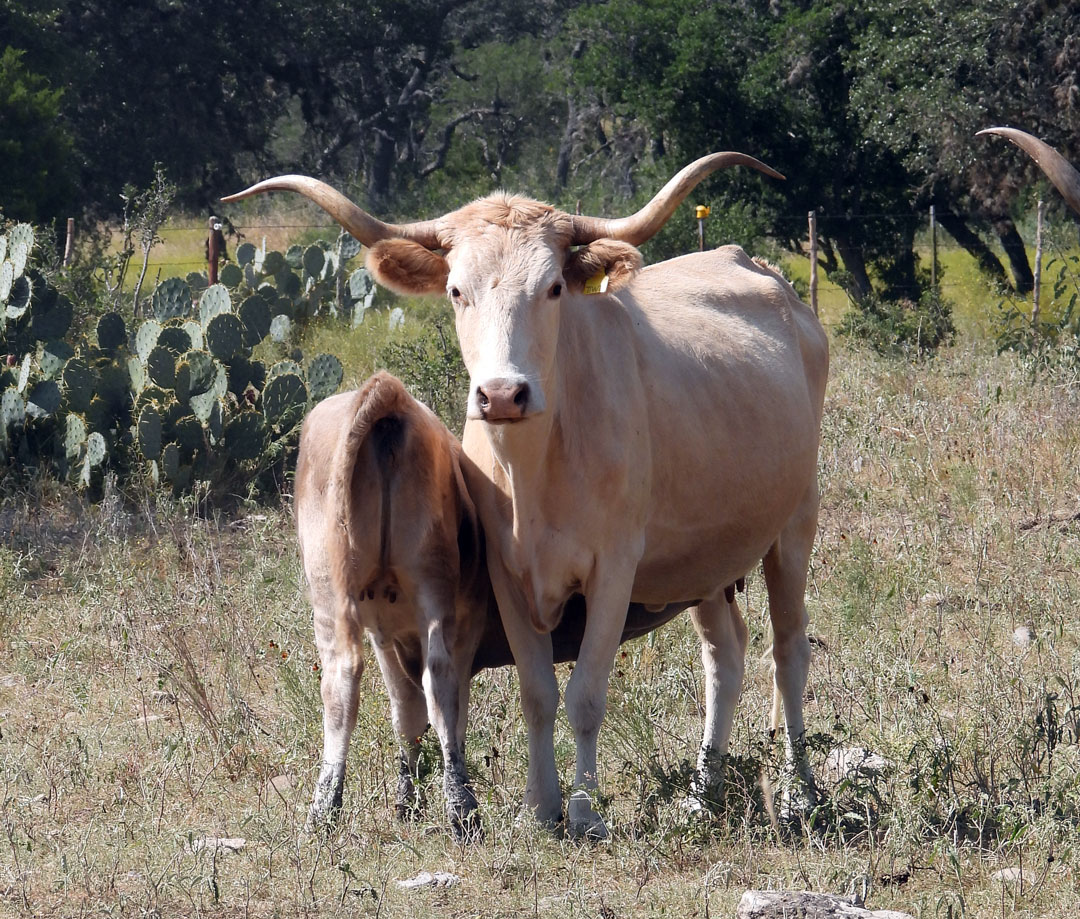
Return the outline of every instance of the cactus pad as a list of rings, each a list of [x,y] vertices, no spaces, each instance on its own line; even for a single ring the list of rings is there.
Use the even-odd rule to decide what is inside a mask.
[[[77,412],[86,412],[94,392],[95,376],[85,362],[78,358],[72,358],[65,366],[63,372],[63,379],[68,405]]]
[[[53,380],[41,380],[31,387],[26,398],[26,413],[34,418],[46,418],[56,412],[60,405],[61,395],[58,384]]]
[[[147,361],[147,369],[150,380],[159,386],[167,389],[175,387],[176,377],[176,358],[172,350],[160,345],[152,350]]]
[[[173,428],[175,437],[182,459],[188,462],[203,445],[203,432],[202,425],[194,415],[184,415],[174,423]]]
[[[63,338],[70,328],[73,312],[71,301],[65,296],[56,296],[55,288],[47,288],[40,304],[35,304],[31,314],[30,331],[35,339],[41,341]]]
[[[6,303],[11,291],[12,286],[15,279],[14,268],[10,261],[4,260],[0,264],[0,304]]]
[[[160,414],[154,405],[150,404],[144,406],[139,414],[136,426],[136,440],[140,451],[147,460],[157,460],[161,454],[163,425]]]
[[[87,430],[85,422],[81,415],[70,413],[65,417],[64,435],[63,439],[65,454],[69,460],[77,459],[87,438]]]
[[[237,288],[244,280],[244,274],[241,268],[237,264],[229,263],[221,267],[219,274],[219,280],[221,284],[228,288]]]
[[[317,278],[322,271],[326,261],[324,251],[316,245],[312,245],[303,251],[302,260],[303,268],[310,277]]]
[[[140,359],[145,363],[150,353],[156,346],[162,330],[161,324],[154,320],[148,320],[141,325],[136,333],[135,341],[136,351]]]
[[[157,340],[157,347],[165,347],[172,351],[176,357],[192,349],[193,345],[191,338],[182,323],[164,326]]]
[[[104,351],[114,351],[123,345],[127,339],[126,328],[123,318],[115,312],[110,312],[102,316],[97,323],[97,334],[98,346]]]
[[[26,413],[25,403],[20,395],[14,389],[6,389],[0,397],[0,431],[5,431],[9,428],[23,423]]]
[[[233,416],[225,426],[224,435],[224,444],[230,455],[237,460],[250,460],[257,459],[263,451],[264,442],[263,419],[256,411],[243,411]]]
[[[276,274],[284,268],[286,268],[286,260],[280,252],[272,250],[265,253],[260,270],[265,274]]]
[[[249,242],[245,242],[238,246],[235,252],[237,263],[242,267],[254,262],[257,250],[255,246]]]
[[[357,256],[360,252],[362,247],[360,242],[354,237],[346,231],[342,230],[337,241],[339,256],[342,262],[347,261]]]
[[[207,392],[215,382],[218,366],[208,351],[192,350],[185,354],[175,368],[175,388],[178,399],[183,402],[187,402],[193,397]]]
[[[158,285],[152,296],[151,307],[155,319],[163,323],[170,319],[179,318],[185,316],[190,312],[192,304],[192,291],[190,287],[182,278],[168,278]]]
[[[22,274],[27,260],[34,245],[34,232],[31,225],[23,223],[12,228],[8,238],[8,257],[12,264],[16,278]]]
[[[270,335],[273,341],[280,343],[287,341],[291,333],[292,322],[287,315],[278,315],[273,318],[270,328]]]
[[[307,389],[301,377],[294,373],[282,373],[268,381],[262,395],[262,403],[263,413],[268,423],[283,431],[292,428],[302,417],[307,405]]]
[[[161,451],[161,469],[165,476],[172,481],[176,481],[179,477],[181,465],[179,448],[176,443],[167,443]]]
[[[244,301],[239,310],[239,315],[244,327],[244,343],[246,347],[252,348],[259,344],[269,333],[272,319],[269,307],[264,299],[258,294],[254,294]]]
[[[67,343],[63,341],[53,341],[43,344],[40,348],[38,354],[38,362],[44,377],[54,380],[60,376],[66,364],[74,354],[73,348]]]
[[[24,391],[28,382],[31,362],[31,356],[28,352],[24,357],[20,367],[15,389],[20,393]]]
[[[16,277],[12,284],[7,300],[6,315],[8,319],[17,319],[22,317],[29,308],[33,293],[33,287],[29,277],[23,275]]]
[[[96,431],[90,434],[87,439],[87,452],[86,459],[90,466],[96,467],[102,464],[105,459],[107,452],[107,445],[103,435]]]
[[[267,383],[275,377],[284,373],[291,373],[301,377],[302,371],[298,362],[290,360],[284,360],[276,363],[270,368],[266,375],[266,381]]]
[[[205,327],[214,316],[231,312],[231,299],[227,288],[222,284],[216,284],[207,288],[203,293],[199,302],[199,319]]]
[[[336,392],[343,379],[343,369],[340,361],[333,355],[325,353],[313,358],[308,365],[307,378],[312,400],[317,402]]]
[[[137,397],[142,393],[147,381],[147,376],[145,366],[137,357],[132,357],[127,359],[127,369],[132,391]]]
[[[238,316],[230,313],[221,313],[212,317],[205,325],[204,335],[207,348],[213,356],[221,360],[227,360],[240,353],[244,350],[244,325]]]

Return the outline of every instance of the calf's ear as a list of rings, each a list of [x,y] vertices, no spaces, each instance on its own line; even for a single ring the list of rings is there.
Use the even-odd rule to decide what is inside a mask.
[[[411,295],[444,294],[449,268],[444,257],[413,241],[398,238],[380,241],[369,250],[366,259],[366,266],[378,283],[397,293]]]
[[[586,281],[600,275],[606,275],[608,279],[607,290],[616,290],[628,283],[641,268],[643,261],[639,251],[627,243],[610,239],[600,239],[569,253],[564,269],[564,275],[568,285],[575,290],[583,289]]]

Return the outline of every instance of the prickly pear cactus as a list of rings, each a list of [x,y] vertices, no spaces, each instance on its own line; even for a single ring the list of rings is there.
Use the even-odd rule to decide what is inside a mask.
[[[228,288],[235,288],[244,282],[244,274],[241,268],[237,264],[229,263],[221,267],[219,274],[219,280],[221,284]]]
[[[181,278],[168,278],[161,282],[156,288],[152,296],[151,309],[155,319],[159,322],[163,323],[171,319],[183,317],[190,312],[192,305],[192,292],[190,286]]]
[[[244,341],[244,325],[240,318],[231,313],[221,313],[213,316],[205,325],[204,337],[207,348],[212,355],[220,360],[228,360],[238,354],[242,354],[245,348]]]
[[[341,363],[334,355],[323,353],[313,358],[308,365],[307,378],[310,394],[313,402],[317,402],[335,393],[343,380],[343,369]]]
[[[293,428],[301,418],[307,406],[308,397],[307,388],[302,378],[294,373],[282,373],[269,380],[262,394],[263,413],[267,424],[283,432]]]
[[[99,348],[104,351],[113,352],[126,344],[127,338],[126,327],[123,319],[118,313],[110,312],[102,316],[97,323],[96,334]]]
[[[137,444],[140,451],[147,460],[157,460],[161,455],[163,427],[161,416],[154,404],[146,404],[138,415],[137,428]]]
[[[162,331],[162,325],[154,320],[148,320],[141,325],[137,331],[135,339],[136,352],[139,358],[145,363],[148,359],[150,353],[157,345],[159,337]]]
[[[261,342],[270,332],[272,318],[270,308],[261,295],[255,294],[246,299],[241,305],[238,314],[244,326],[244,345],[248,348],[253,348]]]
[[[199,320],[205,327],[210,319],[220,314],[229,313],[232,309],[230,295],[225,285],[220,283],[208,287],[203,293],[199,301]]]
[[[256,411],[242,411],[232,417],[224,427],[224,443],[231,455],[240,460],[256,460],[264,450],[264,427],[262,417]]]

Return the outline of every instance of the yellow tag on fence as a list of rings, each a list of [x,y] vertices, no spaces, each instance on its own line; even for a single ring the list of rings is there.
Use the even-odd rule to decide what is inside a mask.
[[[590,278],[585,282],[584,289],[584,294],[595,294],[607,292],[609,279],[605,272],[601,269],[597,274]]]

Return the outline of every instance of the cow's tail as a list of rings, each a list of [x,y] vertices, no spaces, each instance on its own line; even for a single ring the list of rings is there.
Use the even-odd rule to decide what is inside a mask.
[[[390,600],[396,599],[397,586],[389,575],[390,540],[392,503],[391,496],[395,458],[400,451],[413,405],[411,398],[401,382],[388,373],[380,372],[371,377],[359,392],[355,412],[335,457],[331,480],[340,531],[345,534],[349,547],[349,570],[339,573],[349,587],[348,593],[358,598],[373,597],[377,588]],[[378,477],[380,498],[378,508],[365,506],[359,514],[354,506],[358,472],[357,463],[366,442],[372,440],[377,468],[362,472]],[[357,532],[355,528],[374,524],[377,519],[379,530],[378,559],[357,558],[357,550],[365,534]]]
[[[779,836],[780,832],[780,826],[775,805],[775,794],[773,785],[768,773],[768,762],[771,757],[765,757],[760,766],[759,780],[763,795],[763,802],[771,825],[775,833]],[[773,693],[770,720],[770,741],[774,743],[778,736],[781,718],[781,694],[775,678],[776,668],[774,660],[771,667],[773,676]],[[772,659],[772,647],[765,652],[768,657]]]

